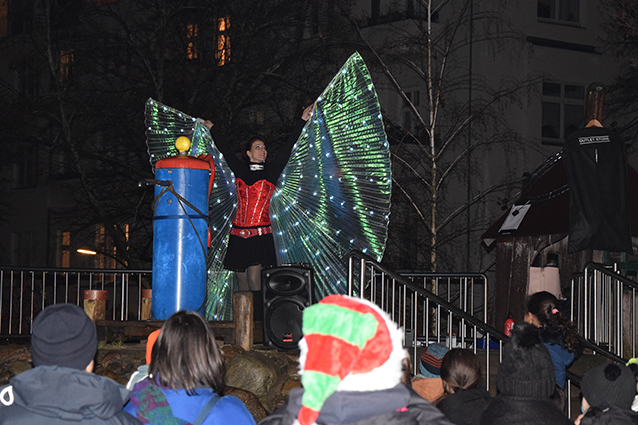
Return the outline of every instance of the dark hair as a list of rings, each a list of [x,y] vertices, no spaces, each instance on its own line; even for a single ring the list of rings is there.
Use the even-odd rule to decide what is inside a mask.
[[[441,377],[445,391],[448,394],[458,391],[460,389],[469,389],[477,387],[481,379],[481,368],[478,356],[468,349],[454,348],[447,352],[442,360],[441,367]]]
[[[406,385],[411,386],[412,376],[413,378],[412,369],[412,364],[411,360],[409,356],[407,356],[402,360],[401,364],[402,372],[402,376],[400,382],[404,383]]]
[[[188,311],[178,311],[169,317],[162,327],[152,351],[149,373],[161,386],[176,389],[185,389],[188,395],[194,394],[196,388],[209,387],[220,396],[225,384],[225,370],[223,362],[223,356],[217,346],[213,332],[204,318],[197,313]]]
[[[537,318],[542,327],[546,327],[553,328],[559,331],[563,338],[563,342],[566,349],[570,352],[574,352],[577,348],[580,342],[579,332],[575,325],[562,314],[557,308],[558,300],[554,295],[545,291],[532,294],[528,297],[526,305],[527,311]]]
[[[249,158],[246,152],[252,149],[252,145],[257,141],[261,141],[265,143],[264,138],[263,138],[259,136],[256,136],[252,138],[244,145],[244,147],[242,150],[242,155],[247,161]]]

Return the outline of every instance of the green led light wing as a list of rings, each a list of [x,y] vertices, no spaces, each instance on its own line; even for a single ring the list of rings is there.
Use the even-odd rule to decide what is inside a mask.
[[[271,212],[275,242],[279,264],[292,263],[308,263],[315,270],[315,295],[319,298],[334,293],[345,293],[347,289],[347,270],[344,257],[352,249],[359,250],[380,261],[385,248],[390,211],[391,177],[390,153],[376,92],[365,64],[359,54],[355,53],[349,59],[315,103],[312,117],[308,122],[277,185],[271,204]]]
[[[207,268],[208,268],[206,312],[208,320],[218,320],[229,319],[232,311],[232,294],[234,283],[233,273],[223,268],[223,260],[226,253],[228,237],[232,220],[235,214],[236,200],[234,177],[222,155],[215,146],[208,129],[197,119],[150,98],[146,103],[145,114],[147,145],[152,166],[159,160],[179,154],[174,145],[176,137],[185,136],[191,139],[191,147],[187,154],[191,156],[210,153],[215,165],[215,177],[209,201],[209,212],[208,219],[211,232],[211,243],[208,249]]]
[[[145,108],[145,117],[147,145],[151,165],[154,165],[157,161],[167,157],[178,155],[179,153],[175,146],[175,141],[178,137],[183,136],[188,137],[191,141],[191,147],[187,154],[191,156],[195,156],[208,153],[207,142],[212,141],[209,131],[195,118],[161,103],[149,98],[146,103]]]

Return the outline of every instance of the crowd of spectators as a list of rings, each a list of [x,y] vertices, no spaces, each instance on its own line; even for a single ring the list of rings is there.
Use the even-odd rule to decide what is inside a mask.
[[[493,395],[486,389],[481,364],[475,352],[434,343],[427,346],[419,360],[419,373],[412,377],[410,357],[403,347],[403,333],[387,314],[369,301],[340,295],[329,296],[304,310],[299,358],[302,388],[291,390],[288,402],[261,421],[259,425],[327,424],[336,425],[414,424],[419,425],[592,424],[638,424],[638,398],[637,394],[638,360],[633,358],[628,365],[606,362],[587,371],[580,381],[582,413],[572,422],[568,417],[565,389],[565,370],[582,351],[573,326],[558,310],[555,297],[542,293],[530,296],[525,322],[516,324],[509,340],[505,343],[497,375],[497,390]],[[34,320],[31,345],[34,368],[15,376],[7,386],[0,388],[0,424],[94,424],[255,425],[254,420],[243,403],[234,396],[224,396],[225,376],[223,356],[205,319],[197,313],[182,311],[173,314],[148,341],[146,361],[131,378],[128,387],[92,373],[97,349],[96,326],[81,308],[67,303],[46,307]]]

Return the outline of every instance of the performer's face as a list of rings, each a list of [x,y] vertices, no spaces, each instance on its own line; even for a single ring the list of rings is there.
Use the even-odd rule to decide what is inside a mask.
[[[267,155],[267,151],[264,142],[260,140],[255,140],[252,145],[250,150],[247,151],[247,155],[251,162],[260,163],[265,162]]]

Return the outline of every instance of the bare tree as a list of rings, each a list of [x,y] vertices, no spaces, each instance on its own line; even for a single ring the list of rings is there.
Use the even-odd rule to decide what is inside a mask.
[[[422,261],[410,264],[403,263],[403,267],[437,270],[440,265],[472,268],[470,257],[470,242],[479,249],[478,232],[486,227],[491,216],[486,213],[485,198],[496,193],[506,197],[520,182],[506,171],[507,165],[501,165],[502,178],[491,182],[482,181],[488,157],[498,155],[506,162],[506,151],[520,146],[521,140],[510,128],[506,119],[507,109],[513,105],[518,94],[530,89],[539,79],[527,75],[507,81],[497,81],[472,69],[472,53],[479,51],[495,56],[520,42],[520,36],[509,28],[495,3],[505,7],[505,2],[493,2],[481,8],[471,0],[420,0],[417,8],[398,25],[387,24],[372,31],[353,19],[360,36],[374,60],[404,104],[404,119],[387,117],[389,135],[393,142],[394,177],[393,219],[395,223],[402,221],[400,215],[412,217],[404,222],[412,239],[418,227],[427,228],[427,236],[408,249],[420,249]],[[385,30],[386,36],[383,43],[379,43],[379,32]],[[467,245],[463,246],[461,235],[466,237]]]
[[[622,124],[615,130],[621,133],[632,141],[630,149],[635,150],[634,142],[638,136],[638,104],[636,100],[638,93],[638,3],[628,0],[606,0],[603,4],[608,14],[608,20],[606,30],[608,45],[612,50],[623,62],[620,73],[614,84],[609,89],[605,114],[621,118]]]
[[[40,89],[27,96],[28,88],[15,86],[9,78],[0,83],[9,100],[1,106],[0,115],[7,124],[2,136],[10,137],[23,147],[27,141],[39,152],[50,169],[65,169],[61,174],[39,176],[41,182],[58,179],[59,187],[66,189],[69,202],[54,208],[50,218],[61,228],[72,228],[81,241],[128,268],[146,267],[150,264],[152,241],[152,190],[138,188],[137,181],[152,176],[145,140],[143,111],[145,100],[151,97],[193,115],[212,119],[224,127],[231,140],[239,141],[253,134],[263,135],[275,143],[284,136],[305,105],[311,102],[342,63],[348,52],[339,54],[335,48],[341,42],[335,33],[340,27],[326,16],[314,21],[308,17],[319,10],[313,1],[298,2],[293,9],[288,1],[263,2],[259,1],[145,0],[126,2],[59,0],[41,0],[28,28],[20,36],[20,47],[6,56],[23,79],[22,67],[33,71]],[[338,27],[319,43],[307,41],[329,26]]]

